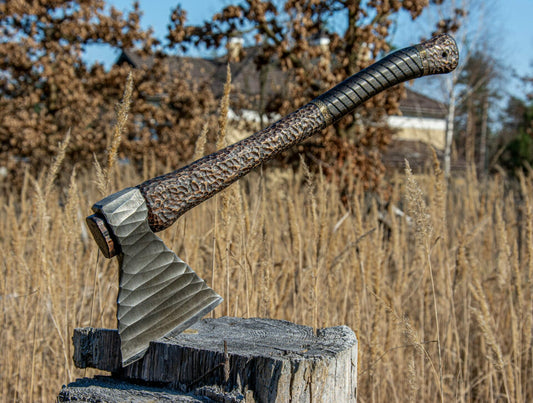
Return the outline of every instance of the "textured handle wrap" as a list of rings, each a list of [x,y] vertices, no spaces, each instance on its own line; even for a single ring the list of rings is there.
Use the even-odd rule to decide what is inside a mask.
[[[327,92],[312,101],[320,109],[327,124],[333,123],[352,111],[358,106],[376,94],[399,83],[426,75],[445,73],[451,71],[458,65],[458,54],[455,42],[449,35],[440,35],[426,42],[394,52],[374,64],[350,77]]]
[[[313,104],[308,104],[263,130],[258,132],[247,138],[214,153],[202,158],[179,170],[149,180],[137,186],[146,200],[149,210],[148,218],[151,229],[155,232],[163,230],[172,224],[177,218],[190,209],[209,198],[243,176],[262,163],[272,158],[276,155],[320,131],[325,127],[325,123],[319,110]]]
[[[147,203],[149,225],[154,232],[160,231],[170,226],[183,213],[222,190],[257,166],[296,144],[306,139],[353,110],[357,106],[379,92],[401,82],[425,75],[443,73],[453,70],[457,64],[458,54],[454,39],[447,35],[441,35],[427,42],[392,53],[380,61],[356,74],[303,107],[263,130],[241,141],[203,158],[181,169],[147,181],[137,186]]]

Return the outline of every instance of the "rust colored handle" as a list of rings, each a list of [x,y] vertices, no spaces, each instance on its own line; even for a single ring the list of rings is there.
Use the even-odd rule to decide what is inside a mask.
[[[154,232],[160,231],[170,226],[177,218],[190,209],[209,198],[243,176],[262,163],[269,160],[283,151],[301,142],[352,111],[358,106],[377,93],[396,84],[425,75],[445,73],[452,71],[458,64],[458,52],[454,39],[448,35],[440,35],[426,42],[394,52],[374,64],[354,75],[301,108],[268,127],[243,140],[196,161],[187,166],[172,172],[149,180],[137,186],[146,200],[149,210],[149,224]]]

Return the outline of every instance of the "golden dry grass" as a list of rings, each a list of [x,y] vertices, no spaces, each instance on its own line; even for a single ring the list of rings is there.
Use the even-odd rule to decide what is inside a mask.
[[[496,177],[480,182],[471,171],[447,184],[437,163],[430,173],[414,177],[409,168],[391,179],[392,201],[385,209],[354,183],[348,199],[342,197],[334,181],[327,181],[320,175],[313,175],[303,161],[298,172],[269,169],[257,171],[209,201],[188,212],[175,225],[161,234],[164,241],[226,300],[213,315],[280,318],[316,327],[346,324],[356,332],[359,340],[358,400],[362,402],[405,401],[527,401],[533,399],[532,335],[533,319],[533,175],[521,176],[517,185]],[[0,400],[5,401],[52,402],[63,384],[94,372],[75,369],[72,362],[71,333],[76,326],[116,327],[117,262],[101,258],[83,223],[91,205],[105,193],[115,191],[162,173],[152,157],[146,158],[141,179],[130,167],[115,164],[114,154],[120,141],[120,129],[113,131],[106,167],[95,166],[94,172],[73,171],[67,184],[56,180],[69,135],[59,148],[57,158],[39,179],[26,175],[22,190],[0,193],[0,305],[2,316],[0,335]],[[127,90],[117,116],[127,117]],[[205,141],[205,129],[195,154],[202,155]],[[394,215],[394,206],[400,206],[410,217]],[[225,143],[223,131],[218,138],[219,146]]]
[[[318,327],[346,324],[354,329],[359,339],[359,401],[527,401],[533,397],[532,364],[533,239],[532,235],[531,177],[522,177],[515,189],[497,176],[481,184],[471,173],[446,185],[439,171],[415,178],[409,171],[394,179],[393,204],[404,207],[412,217],[408,220],[392,214],[392,203],[384,221],[378,204],[355,187],[353,199],[343,204],[337,188],[319,175],[313,177],[303,165],[300,172],[273,170],[256,173],[225,191],[223,195],[193,209],[162,235],[165,241],[226,299],[214,315],[275,317]],[[49,175],[35,181],[28,177],[21,192],[0,195],[1,310],[2,314],[0,372],[2,401],[51,401],[64,384],[85,374],[73,367],[70,337],[75,326],[115,327],[116,263],[98,257],[97,248],[85,232],[84,217],[99,194],[91,173],[77,173],[66,187],[53,184]],[[137,183],[140,179],[123,166],[114,171],[113,190]],[[147,163],[144,178],[155,174],[153,164]]]

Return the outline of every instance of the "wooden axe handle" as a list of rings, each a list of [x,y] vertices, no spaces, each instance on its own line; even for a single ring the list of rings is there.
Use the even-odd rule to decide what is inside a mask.
[[[185,212],[219,192],[261,164],[320,131],[328,125],[336,121],[379,92],[399,83],[426,75],[448,73],[458,65],[458,51],[455,41],[451,36],[444,34],[417,45],[396,51],[370,66],[352,76],[301,108],[268,127],[243,140],[202,158],[182,168],[164,175],[148,180],[137,186],[146,200],[149,211],[149,225],[154,232],[160,231],[170,226]]]

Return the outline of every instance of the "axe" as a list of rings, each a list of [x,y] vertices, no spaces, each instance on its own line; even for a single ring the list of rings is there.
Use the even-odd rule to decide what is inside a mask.
[[[190,267],[170,250],[154,233],[168,228],[185,212],[219,192],[261,164],[324,129],[376,94],[396,84],[427,75],[448,73],[458,65],[458,50],[453,38],[444,34],[414,46],[395,51],[374,64],[357,73],[284,118],[245,139],[198,160],[180,169],[146,181],[135,187],[126,188],[95,203],[92,208],[94,214],[87,218],[88,227],[103,254],[108,258],[117,256],[120,269],[117,316],[123,366],[127,365],[141,358],[148,348],[150,342],[169,334],[183,331],[217,306],[222,300]]]

